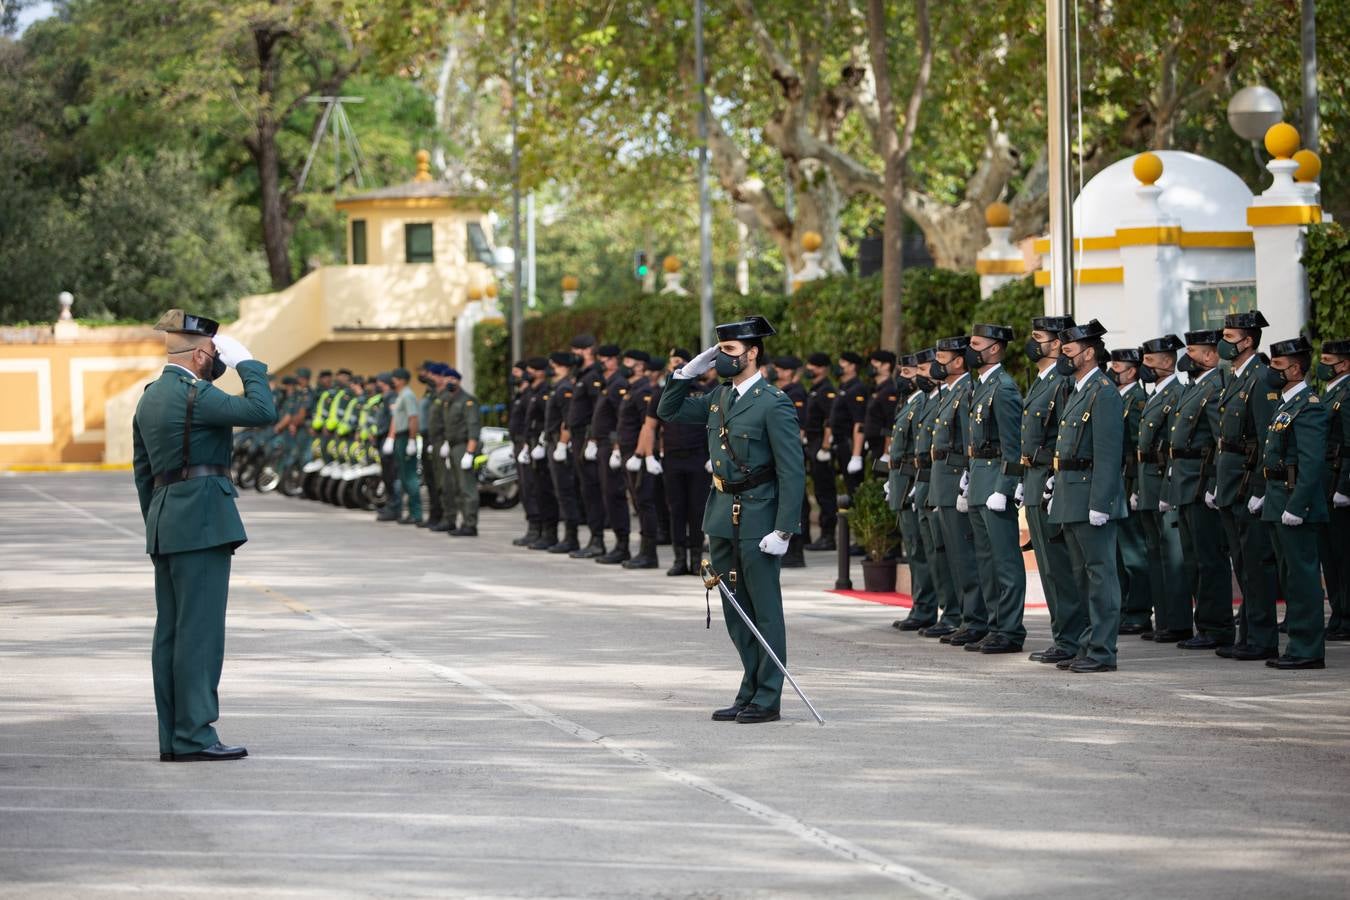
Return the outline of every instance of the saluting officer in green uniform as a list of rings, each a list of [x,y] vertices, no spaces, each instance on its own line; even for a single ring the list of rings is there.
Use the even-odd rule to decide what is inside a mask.
[[[1278,657],[1277,579],[1269,530],[1249,508],[1253,497],[1264,495],[1265,486],[1259,458],[1260,443],[1280,397],[1266,382],[1267,366],[1257,354],[1262,328],[1269,324],[1259,310],[1226,315],[1218,356],[1232,364],[1232,370],[1219,396],[1219,426],[1215,489],[1204,498],[1207,505],[1217,507],[1224,530],[1231,560],[1243,597],[1237,640],[1233,646],[1216,648],[1217,655],[1244,661]]]
[[[219,323],[175,309],[167,312],[154,327],[165,332],[168,363],[159,378],[148,386],[139,401],[133,420],[133,474],[146,527],[146,548],[154,564],[157,617],[151,654],[161,761],[226,760],[247,756],[245,748],[222,745],[212,724],[218,717],[218,686],[223,660],[226,603],[232,554],[247,539],[233,499],[238,495],[227,473],[234,427],[268,427],[278,417],[267,383],[267,369],[236,340],[216,334]],[[229,366],[235,367],[244,385],[244,397],[231,396],[210,385]]]
[[[1118,563],[1122,592],[1122,620],[1119,633],[1129,635],[1151,631],[1152,593],[1152,567],[1148,552],[1142,516],[1130,515],[1120,522],[1118,533]],[[1116,385],[1124,407],[1123,415],[1124,445],[1122,464],[1125,495],[1129,499],[1137,494],[1138,484],[1137,450],[1140,421],[1148,396],[1138,378],[1143,356],[1138,348],[1123,348],[1110,351],[1110,362],[1107,374]]]
[[[704,530],[708,536],[712,568],[726,579],[743,609],[778,656],[786,665],[786,636],[779,579],[781,559],[799,528],[806,475],[793,402],[779,389],[766,383],[760,374],[764,339],[776,333],[763,316],[716,327],[718,342],[672,373],[657,408],[661,420],[706,425],[714,486],[705,511]],[[778,720],[784,676],[724,598],[724,618],[743,665],[743,680],[732,706],[713,712],[713,720],[755,723]],[[731,382],[698,398],[689,396],[694,380],[714,365],[719,376]]]
[[[1320,530],[1319,546],[1323,573],[1332,611],[1327,624],[1326,640],[1350,642],[1350,339],[1323,342],[1317,374],[1325,386],[1320,396],[1328,412],[1329,422],[1324,474],[1326,491],[1330,496],[1329,520]]]
[[[441,428],[444,436],[438,463],[445,473],[443,503],[446,524],[453,526],[458,513],[460,525],[447,532],[454,537],[477,536],[479,499],[475,469],[475,458],[480,446],[480,408],[476,397],[462,388],[460,372],[448,366],[443,366],[448,394],[447,401],[441,408]]]
[[[1185,346],[1179,337],[1169,334],[1145,342],[1142,346],[1141,382],[1155,385],[1141,413],[1137,441],[1138,474],[1135,492],[1129,497],[1129,504],[1143,528],[1148,557],[1153,563],[1150,569],[1154,619],[1153,628],[1140,634],[1140,638],[1161,643],[1174,643],[1192,637],[1191,589],[1186,576],[1179,529],[1179,514],[1167,502],[1165,473],[1170,457],[1171,415],[1183,396],[1184,387],[1177,377],[1177,352]]]
[[[1266,375],[1268,387],[1280,393],[1280,402],[1265,432],[1262,457],[1266,486],[1265,497],[1253,497],[1251,507],[1272,530],[1282,592],[1285,598],[1288,642],[1283,655],[1265,661],[1268,667],[1284,670],[1325,668],[1323,602],[1315,527],[1329,520],[1324,482],[1324,464],[1328,427],[1327,410],[1305,381],[1311,368],[1312,347],[1305,337],[1300,337],[1271,344],[1271,363]]]
[[[1112,381],[1101,371],[1107,357],[1102,337],[1107,331],[1096,319],[1060,333],[1061,355],[1056,364],[1060,374],[1073,380],[1074,387],[1060,415],[1049,504],[1050,522],[1062,526],[1078,590],[1058,598],[1063,619],[1064,639],[1074,642],[1078,658],[1057,662],[1056,667],[1078,673],[1114,672],[1117,661],[1117,637],[1121,613],[1121,597],[1116,560],[1118,521],[1128,515],[1120,462],[1123,457],[1123,402]]]
[[[900,631],[915,631],[936,624],[938,611],[938,596],[920,527],[917,491],[916,444],[929,395],[917,385],[919,361],[917,355],[905,355],[900,358],[900,369],[896,385],[901,402],[894,421],[888,453],[889,467],[886,491],[889,506],[897,515],[906,561],[910,571],[912,606],[908,616],[891,624]],[[923,492],[926,499],[927,487],[925,483]]]

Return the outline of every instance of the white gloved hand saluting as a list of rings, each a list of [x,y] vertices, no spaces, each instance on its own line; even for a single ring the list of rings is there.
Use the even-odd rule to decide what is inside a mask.
[[[863,468],[863,457],[855,455],[850,457],[846,467],[847,474],[857,474],[861,472]]]
[[[831,453],[829,449],[822,447],[817,452],[815,456],[818,461],[823,463],[831,461]]]
[[[790,540],[782,537],[775,531],[768,534],[763,537],[759,544],[759,549],[766,554],[773,556],[782,556],[788,551]]]
[[[568,454],[568,445],[560,441],[556,445],[552,455],[553,460],[560,463],[566,461]]]
[[[1093,510],[1089,510],[1089,524],[1094,527],[1103,527],[1109,520],[1109,514]]]
[[[626,471],[635,473],[641,471],[642,467],[642,459],[636,455],[631,455],[624,465]]]
[[[539,443],[530,449],[529,454],[530,458],[537,461],[545,459],[546,454],[546,450],[543,444]]]
[[[715,345],[703,351],[693,359],[687,362],[674,373],[674,377],[684,380],[697,377],[708,371],[712,366],[719,350],[719,346]]]
[[[1204,497],[1204,502],[1207,507],[1212,510],[1217,510],[1218,508],[1215,499],[1215,494],[1211,492],[1205,492]]]
[[[1007,496],[1000,492],[995,492],[990,494],[986,500],[986,507],[991,510],[997,512],[1002,512],[1007,510]]]
[[[253,356],[245,346],[234,338],[224,335],[216,335],[213,339],[216,349],[222,362],[232,368],[236,367],[240,362],[253,360]]]
[[[645,467],[647,472],[652,475],[657,476],[663,474],[663,467],[660,461],[654,456],[649,456],[645,458]]]
[[[621,468],[623,464],[622,456],[619,450],[615,448],[609,457],[608,464],[611,470],[617,470]]]
[[[1303,518],[1286,511],[1281,514],[1281,523],[1290,527],[1296,527],[1301,525],[1305,522]]]
[[[393,437],[386,437],[382,444],[381,449],[382,455],[392,455],[394,452],[395,441]]]
[[[594,461],[598,459],[598,445],[593,441],[588,441],[583,452],[583,458],[587,461]]]
[[[1252,496],[1249,500],[1247,506],[1249,513],[1254,516],[1259,514],[1263,506],[1264,500],[1264,496]]]
[[[450,446],[448,441],[444,441],[440,447],[439,452],[439,456],[443,459],[448,459],[450,455]]]

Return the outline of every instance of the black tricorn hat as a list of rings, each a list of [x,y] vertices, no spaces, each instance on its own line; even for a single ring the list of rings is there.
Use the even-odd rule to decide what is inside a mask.
[[[1225,316],[1224,323],[1224,328],[1243,329],[1259,329],[1269,327],[1269,323],[1258,309],[1244,312],[1232,313]]]
[[[937,350],[952,352],[957,352],[965,350],[969,345],[969,336],[962,335],[938,339],[936,346]]]
[[[803,367],[803,363],[801,359],[795,356],[789,355],[776,357],[772,361],[773,365],[778,368],[788,370],[796,370]]]
[[[1313,348],[1305,336],[1301,335],[1291,339],[1271,343],[1270,352],[1272,357],[1286,356],[1303,353],[1311,352]]]
[[[1222,339],[1222,330],[1210,329],[1191,331],[1185,332],[1184,337],[1186,345],[1217,345]]]
[[[761,339],[774,336],[776,331],[766,318],[759,316],[750,316],[742,321],[717,325],[715,329],[718,341],[741,341]]]
[[[971,335],[1004,342],[1010,342],[1014,336],[1013,329],[1008,326],[989,324],[976,324],[972,326]]]
[[[1110,351],[1110,360],[1114,362],[1121,362],[1136,365],[1140,365],[1142,361],[1142,355],[1139,348],[1119,348]]]
[[[1350,339],[1324,341],[1321,347],[1321,353],[1344,356],[1350,356]]]
[[[935,361],[936,352],[936,348],[925,348],[917,351],[914,357],[917,364],[923,364]]]
[[[1173,352],[1182,349],[1185,345],[1181,339],[1174,334],[1170,334],[1145,341],[1140,348],[1143,353],[1158,353]]]
[[[1067,343],[1091,340],[1106,335],[1107,329],[1095,318],[1087,323],[1080,325],[1075,325],[1060,331],[1058,338],[1062,343]]]
[[[907,367],[912,368],[918,366],[918,360],[916,355],[912,354],[904,354],[899,359],[899,365],[902,367]]]
[[[1032,329],[1056,334],[1060,332],[1075,326],[1074,317],[1067,315],[1061,316],[1046,316],[1032,317]]]
[[[217,334],[219,326],[217,321],[205,317],[188,314],[180,309],[170,309],[160,318],[154,327],[157,330],[171,333],[192,334],[213,337]]]

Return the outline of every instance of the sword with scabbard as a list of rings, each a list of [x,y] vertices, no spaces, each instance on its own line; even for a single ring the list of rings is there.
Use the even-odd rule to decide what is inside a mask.
[[[733,593],[722,580],[722,576],[714,571],[709,560],[701,561],[701,576],[706,589],[711,590],[715,587],[719,589],[723,597],[736,611],[744,623],[749,629],[820,725],[824,725],[825,721],[821,716],[740,604]]]

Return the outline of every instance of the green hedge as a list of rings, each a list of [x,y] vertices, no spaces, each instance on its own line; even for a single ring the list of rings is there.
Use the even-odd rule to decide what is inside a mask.
[[[1303,260],[1307,273],[1311,311],[1308,330],[1315,344],[1319,341],[1350,338],[1350,234],[1339,222],[1309,227]]]

